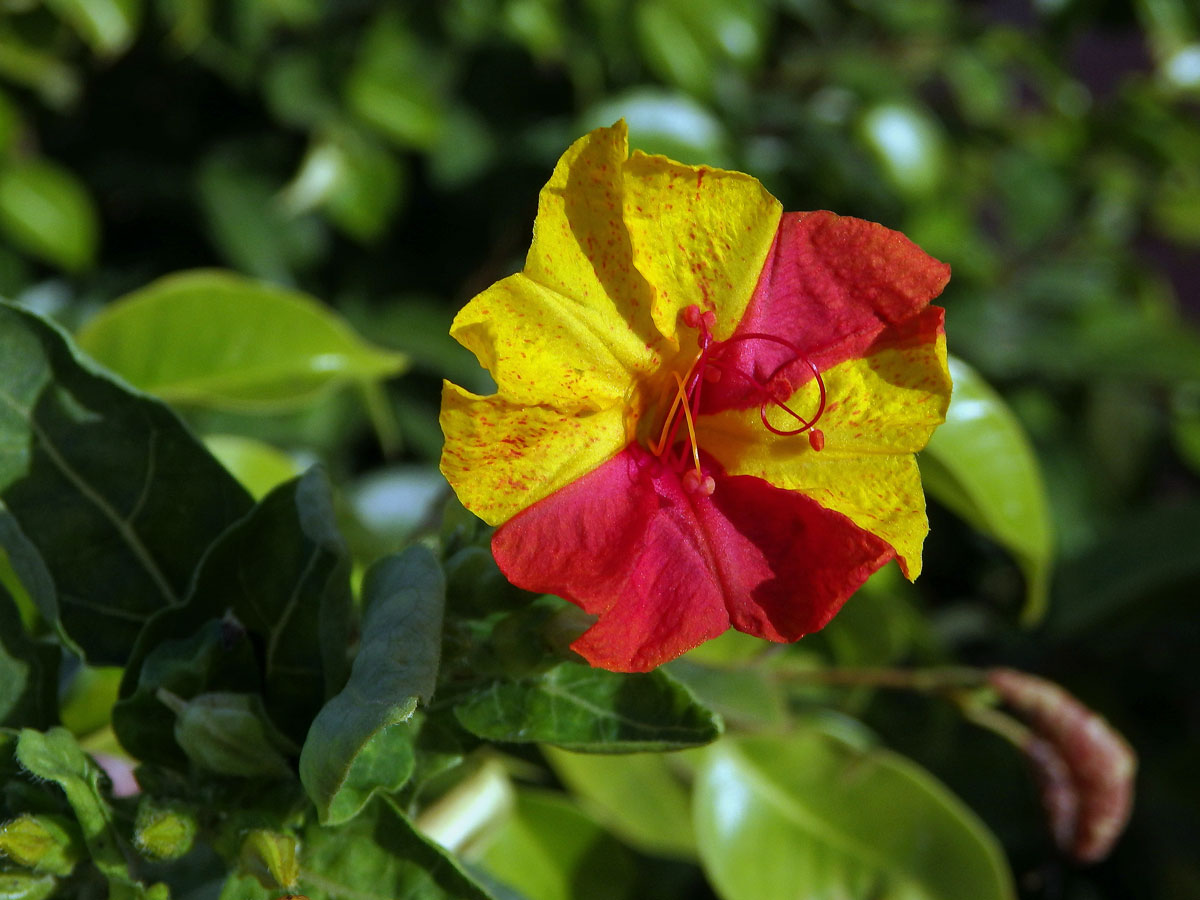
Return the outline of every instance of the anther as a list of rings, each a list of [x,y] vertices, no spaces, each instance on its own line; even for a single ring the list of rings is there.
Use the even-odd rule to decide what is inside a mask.
[[[699,493],[705,496],[711,496],[715,490],[715,479],[710,475],[702,475],[695,469],[686,471],[681,480],[682,486],[686,492],[690,494]]]
[[[821,451],[825,445],[825,438],[823,433],[820,429],[812,428],[808,433],[808,438],[811,448],[815,451]]]

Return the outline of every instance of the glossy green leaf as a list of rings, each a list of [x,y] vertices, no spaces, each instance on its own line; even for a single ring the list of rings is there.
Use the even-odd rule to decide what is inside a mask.
[[[116,55],[125,50],[135,37],[140,21],[142,9],[142,0],[46,0],[46,6],[67,22],[96,53],[104,55]]]
[[[22,250],[38,258],[72,272],[84,269],[92,263],[98,240],[98,221],[90,195],[73,174],[51,162],[43,160],[28,160],[23,162],[0,164],[0,232]]]
[[[626,843],[648,854],[683,859],[696,859],[696,848],[691,816],[691,799],[688,790],[671,766],[671,757],[660,753],[643,753],[616,755],[579,754],[545,747],[543,753],[559,778],[580,801],[584,808]]]
[[[266,442],[243,436],[242,435],[205,435],[204,442],[206,447],[239,482],[245,487],[257,501],[281,484],[299,475],[302,469],[292,457]]]
[[[686,163],[731,167],[733,163],[730,138],[724,124],[710,111],[687,95],[653,88],[637,88],[593,106],[583,116],[582,127],[586,129],[609,126],[619,118],[625,118],[629,129],[631,146],[649,153],[662,154]]]
[[[85,350],[131,383],[168,401],[244,410],[294,409],[312,403],[327,389],[353,382],[385,378],[404,370],[405,356],[367,344],[334,314],[311,297],[220,271],[200,270],[168,276],[108,306],[79,332],[78,341]]]
[[[792,900],[800,885],[804,895],[853,898],[902,897],[908,900],[1012,900],[1016,896],[1010,873],[997,842],[970,810],[920,767],[902,757],[883,750],[862,751],[816,731],[801,731],[790,735],[723,740],[704,751],[696,775],[695,826],[702,865],[722,900]]]
[[[58,329],[28,312],[0,304],[0,496],[7,511],[0,518],[0,535],[16,572],[48,621],[57,623],[96,665],[124,665],[142,624],[160,610],[182,603],[192,573],[209,544],[250,505],[250,498],[163,404],[120,385],[76,355],[68,340]]]
[[[481,863],[493,877],[515,888],[529,900],[619,900],[630,897],[633,886],[634,864],[629,852],[575,805],[559,794],[525,789],[518,792],[514,811],[488,844]]]
[[[0,726],[45,728],[57,720],[58,671],[61,652],[57,645],[34,640],[25,629],[16,605],[4,587],[0,584]]]
[[[717,716],[699,704],[688,690],[661,671],[639,674],[619,674],[567,661],[541,674],[516,681],[498,681],[479,689],[454,707],[455,715],[466,729],[487,740],[549,743],[569,749],[596,752],[624,752],[675,749],[709,743],[719,735],[722,727]]]
[[[953,357],[949,362],[955,388],[945,423],[937,428],[920,460],[922,474],[928,493],[1014,554],[1027,578],[1027,599],[1021,620],[1033,625],[1044,616],[1053,552],[1053,537],[1048,505],[1039,465],[1025,431],[1001,397],[970,367]]]
[[[441,569],[429,549],[419,545],[375,563],[364,577],[363,594],[365,609],[361,644],[346,687],[322,708],[309,731],[300,758],[300,777],[324,824],[339,824],[357,815],[376,790],[391,792],[400,789],[413,771],[412,733],[408,724],[418,702],[428,702],[436,685],[441,643],[445,585]]]

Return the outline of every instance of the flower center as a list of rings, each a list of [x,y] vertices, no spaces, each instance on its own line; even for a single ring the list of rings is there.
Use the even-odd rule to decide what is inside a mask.
[[[739,376],[751,384],[760,400],[760,418],[765,428],[776,435],[791,436],[807,432],[810,445],[815,452],[824,447],[824,434],[814,426],[824,413],[826,402],[826,389],[819,370],[794,344],[782,338],[762,333],[736,335],[723,342],[716,342],[712,335],[716,315],[693,304],[683,311],[684,325],[698,330],[697,353],[683,377],[676,370],[671,373],[677,387],[657,440],[648,442],[650,451],[680,471],[687,469],[689,458],[693,466],[681,477],[685,491],[712,495],[716,481],[701,470],[695,424],[704,383],[720,381],[726,374]],[[726,357],[728,348],[738,343],[751,341],[771,342],[784,347],[793,354],[777,366],[765,383],[734,365]],[[782,375],[787,368],[800,360],[811,369],[819,390],[818,409],[808,421],[785,403],[791,392],[791,383]],[[782,428],[772,423],[768,415],[768,405],[781,409],[798,427]],[[676,443],[682,428],[686,428],[676,452]]]

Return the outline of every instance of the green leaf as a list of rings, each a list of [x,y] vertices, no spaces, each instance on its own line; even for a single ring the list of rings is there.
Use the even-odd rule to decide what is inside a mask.
[[[103,794],[101,784],[105,776],[97,765],[85,755],[69,732],[62,728],[54,728],[44,733],[30,729],[22,729],[17,744],[17,757],[21,765],[34,776],[56,783],[63,791],[82,829],[85,844],[92,861],[109,881],[111,896],[141,896],[145,893],[130,874],[121,839],[113,824],[113,811]]]
[[[543,753],[559,778],[580,800],[585,809],[629,845],[651,855],[691,860],[696,858],[689,792],[672,768],[669,757],[661,753],[642,753],[610,756],[572,753],[544,746]]]
[[[576,806],[560,794],[525,789],[517,792],[515,811],[489,842],[481,862],[491,875],[518,890],[530,900],[617,900],[631,896],[635,871],[630,853]]]
[[[324,824],[339,824],[357,815],[376,791],[394,792],[404,785],[413,770],[413,736],[408,724],[419,701],[428,702],[436,684],[440,653],[445,586],[441,569],[430,551],[419,545],[379,561],[366,574],[363,586],[365,611],[362,629],[363,638],[346,687],[319,712],[310,729],[300,757],[300,777]]]
[[[4,587],[0,585],[0,726],[44,728],[57,720],[58,672],[61,652],[58,646],[34,640],[25,629],[15,603]]]
[[[296,461],[289,455],[265,442],[242,435],[205,435],[204,442],[206,447],[251,494],[257,501],[281,484],[299,475],[301,470]]]
[[[193,764],[202,769],[222,775],[245,777],[289,778],[293,770],[284,754],[294,754],[297,748],[278,733],[267,717],[261,698],[256,694],[225,692],[200,694],[187,701],[160,687],[156,697],[176,715],[174,730],[175,740]]]
[[[302,834],[299,884],[296,891],[312,900],[364,900],[368,898],[418,898],[422,900],[491,900],[488,894],[444,851],[417,833],[409,822],[389,803],[376,803],[358,817],[338,827],[311,824]],[[235,875],[227,881],[221,900],[272,900],[279,896],[279,891],[267,891],[251,877]]]
[[[550,743],[569,749],[594,752],[623,752],[676,749],[709,743],[721,733],[720,719],[698,703],[688,690],[660,671],[641,674],[619,674],[566,661],[541,674],[516,681],[498,681],[477,690],[454,707],[456,717],[467,730],[490,741]]]
[[[404,370],[405,356],[367,344],[332,312],[307,295],[215,270],[199,270],[170,275],[109,305],[78,333],[80,346],[136,386],[172,402],[248,411],[296,409],[317,401],[325,391],[341,385],[385,378]]]
[[[123,52],[135,37],[140,21],[142,9],[141,0],[46,0],[46,6],[68,23],[97,54],[112,56]]]
[[[29,160],[0,165],[0,231],[20,249],[38,258],[72,272],[84,269],[92,263],[98,239],[97,216],[87,189],[68,171],[46,160]]]
[[[975,371],[960,360],[950,358],[950,369],[954,383],[954,392],[945,423],[938,427],[920,458],[922,476],[928,492],[972,525],[1013,553],[1026,575],[1027,599],[1021,618],[1027,625],[1036,623],[1044,616],[1054,550],[1051,521],[1040,468],[1026,433],[1004,401]]]
[[[698,847],[705,870],[722,900],[792,900],[801,886],[804,895],[853,898],[902,897],[914,900],[1012,900],[1016,897],[1010,873],[997,842],[970,810],[925,771],[904,758],[883,750],[861,751],[813,730],[788,735],[724,740],[703,751],[696,775],[695,819]]]
[[[75,672],[62,695],[60,712],[62,725],[78,737],[82,737],[100,730],[110,723],[112,710],[118,695],[122,672],[119,667],[104,667],[96,668],[81,665]]]
[[[592,107],[584,114],[582,124],[585,129],[611,125],[616,119],[625,118],[629,128],[631,146],[649,153],[659,153],[686,163],[723,166],[727,167],[733,164],[730,138],[722,121],[688,95],[652,88],[636,88]]]
[[[181,603],[194,569],[211,542],[250,506],[250,498],[165,406],[114,381],[78,356],[58,329],[26,311],[0,304],[0,495],[7,512],[0,516],[0,538],[18,575],[48,621],[57,623],[96,665],[125,664],[141,625],[160,610]]]
[[[318,467],[275,490],[215,543],[199,568],[187,604],[160,615],[146,627],[127,667],[122,694],[128,698],[141,683],[140,667],[155,646],[170,638],[188,638],[210,620],[228,618],[234,627],[251,635],[258,649],[257,668],[262,674],[262,695],[271,721],[299,745],[325,699],[345,685],[350,599],[348,554],[336,525],[327,480]],[[191,693],[174,691],[187,699]]]

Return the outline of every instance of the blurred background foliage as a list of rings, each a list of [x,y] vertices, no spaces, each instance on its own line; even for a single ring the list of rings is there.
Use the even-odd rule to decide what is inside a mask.
[[[1199,696],[1193,663],[1200,632],[1200,18],[1191,0],[454,0],[435,3],[344,0],[0,0],[0,293],[77,328],[107,302],[177,270],[218,266],[322,298],[374,342],[407,354],[411,372],[364,399],[346,391],[293,411],[183,409],[202,433],[224,435],[219,453],[244,452],[244,438],[263,440],[301,462],[322,459],[341,485],[361,559],[407,535],[441,496],[437,403],[441,377],[486,392],[487,376],[445,334],[453,314],[473,293],[521,266],[541,184],[559,153],[586,129],[627,118],[635,147],[754,173],[790,210],[827,208],[897,227],[954,268],[944,299],[951,349],[1001,392],[1030,436],[1043,469],[1057,543],[1047,616],[1033,626],[1018,623],[1024,596],[1021,562],[977,531],[958,527],[951,498],[933,504],[922,582],[865,592],[810,647],[848,665],[954,660],[1018,665],[1059,680],[1124,730],[1141,755],[1138,805],[1130,832],[1109,861],[1088,871],[1055,861],[1019,761],[928,699],[837,694],[840,702],[946,781],[1002,837],[1025,897],[1200,897]],[[678,896],[694,880],[670,867],[657,870],[659,896]],[[974,477],[1003,489],[1005,461],[982,456]],[[565,816],[554,800],[532,795],[521,802]],[[643,859],[619,849],[626,869]]]

